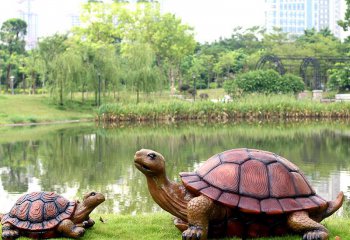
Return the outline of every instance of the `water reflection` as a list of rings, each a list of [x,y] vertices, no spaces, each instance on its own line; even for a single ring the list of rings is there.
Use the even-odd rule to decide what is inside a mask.
[[[209,124],[185,123],[174,125],[134,125],[100,128],[90,125],[77,125],[7,129],[0,129],[0,211],[7,212],[20,194],[41,190],[58,192],[70,199],[76,199],[89,190],[101,191],[107,196],[107,202],[98,207],[98,211],[131,214],[149,212],[160,210],[149,195],[144,176],[133,167],[133,155],[139,148],[150,148],[161,152],[167,160],[167,173],[170,178],[178,181],[178,173],[182,171],[192,171],[202,162],[214,154],[228,149],[244,147],[262,149],[274,152],[291,160],[302,169],[318,193],[327,199],[333,199],[341,189],[350,197],[350,128],[347,123],[337,122],[313,122],[309,123],[269,123]]]

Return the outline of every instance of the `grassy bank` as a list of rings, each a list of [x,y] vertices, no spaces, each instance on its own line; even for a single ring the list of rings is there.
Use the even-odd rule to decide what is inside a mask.
[[[44,95],[0,95],[0,125],[7,124],[32,123],[65,121],[70,120],[93,119],[95,114],[93,108],[88,106],[87,104],[83,106],[77,102],[73,102],[63,107],[59,107],[56,105],[51,103],[50,99]]]
[[[350,118],[350,103],[322,103],[309,100],[298,101],[294,96],[280,95],[269,96],[261,95],[250,95],[233,101],[228,103],[205,101],[198,100],[193,102],[177,99],[165,94],[160,95],[152,94],[148,100],[138,104],[133,101],[118,100],[118,103],[107,103],[102,105],[97,112],[97,117],[103,121],[107,122],[130,121],[144,121],[159,120],[163,121],[186,120],[206,120],[223,121],[237,119],[294,119],[317,118]],[[0,125],[11,124],[54,122],[93,119],[96,117],[96,107],[94,107],[91,100],[83,104],[78,100],[66,102],[64,106],[58,106],[52,103],[49,97],[45,95],[0,95]],[[220,96],[223,92],[215,91],[210,91],[209,96]],[[115,99],[105,99],[105,102],[115,102]]]
[[[294,96],[280,95],[267,96],[265,95],[251,95],[233,101],[228,103],[214,103],[210,101],[195,101],[197,102],[177,101],[161,102],[157,104],[149,104],[145,103],[137,104],[105,104],[100,107],[98,113],[100,120],[105,121],[138,121],[161,120],[181,120],[204,119],[219,120],[242,119],[249,119],[253,118],[260,119],[283,119],[322,118],[350,118],[350,103],[322,103],[309,100],[297,100]]]
[[[96,221],[95,227],[87,231],[83,239],[90,240],[109,240],[113,239],[128,240],[165,240],[163,239],[172,240],[177,240],[181,239],[181,234],[173,225],[170,215],[163,213],[133,216],[102,215],[94,215],[93,217]],[[336,236],[340,236],[342,240],[346,240],[350,239],[350,230],[348,226],[350,221],[350,219],[338,218],[330,218],[324,222],[331,234],[330,239],[334,239]],[[258,238],[264,240],[272,239],[277,240],[299,240],[302,238],[298,235],[289,236],[272,238]],[[98,220],[101,216],[105,223]],[[234,240],[239,238],[230,238]],[[19,238],[23,240],[27,238]]]

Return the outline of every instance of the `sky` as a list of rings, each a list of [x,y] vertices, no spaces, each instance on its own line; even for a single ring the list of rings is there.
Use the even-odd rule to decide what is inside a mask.
[[[238,26],[249,27],[257,25],[264,26],[264,16],[265,12],[264,5],[265,0],[166,0],[163,1],[164,7],[163,9],[168,12],[172,12],[181,17],[184,22],[195,27],[196,39],[201,42],[206,41],[210,42],[219,39],[219,37],[227,37],[231,36],[232,30]]]
[[[160,0],[163,12],[171,12],[182,19],[184,23],[194,27],[196,40],[200,42],[210,42],[217,40],[221,37],[229,37],[236,26],[250,27],[256,25],[264,26],[264,4],[265,0]],[[84,0],[33,0],[31,5],[32,11],[38,15],[38,36],[44,36],[51,35],[57,32],[63,32],[70,28],[71,24],[71,15],[78,15],[80,3]],[[7,19],[17,17],[19,17],[19,3],[22,0],[0,0],[0,24]]]

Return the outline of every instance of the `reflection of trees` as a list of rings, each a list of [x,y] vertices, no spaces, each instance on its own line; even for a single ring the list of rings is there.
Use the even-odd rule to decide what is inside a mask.
[[[166,157],[168,178],[177,180],[179,171],[192,171],[196,165],[207,159],[214,154],[228,149],[243,147],[263,149],[277,153],[293,161],[309,176],[318,175],[328,176],[334,170],[349,168],[349,164],[346,160],[349,155],[349,139],[336,134],[334,129],[342,129],[350,131],[346,124],[268,124],[264,125],[248,124],[226,125],[222,124],[204,125],[186,123],[182,125],[127,126],[116,128],[77,128],[63,129],[51,132],[35,143],[29,141],[11,144],[0,144],[0,165],[14,170],[13,175],[18,177],[13,179],[4,173],[1,177],[6,185],[8,181],[14,181],[13,185],[20,186],[19,182],[27,184],[22,176],[33,176],[39,179],[43,190],[51,190],[63,193],[70,187],[78,187],[78,195],[80,196],[87,191],[94,190],[104,192],[108,201],[99,207],[99,211],[107,212],[116,211],[123,213],[138,212],[149,212],[158,207],[154,203],[149,194],[146,185],[145,177],[133,167],[133,158],[135,151],[141,148],[150,148],[160,152]],[[13,192],[12,184],[5,189]],[[18,188],[17,191],[26,191],[26,188]]]
[[[2,179],[4,189],[9,192],[23,192],[27,191],[28,187],[28,173],[31,169],[35,169],[34,165],[37,153],[36,148],[36,141],[30,141],[26,142],[22,142],[10,143],[0,145],[0,167],[7,167],[7,171],[1,174],[1,181]]]

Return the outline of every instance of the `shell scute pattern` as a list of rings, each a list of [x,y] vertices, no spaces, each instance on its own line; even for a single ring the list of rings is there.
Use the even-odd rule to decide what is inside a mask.
[[[308,210],[327,207],[327,202],[316,194],[298,167],[286,159],[270,152],[252,149],[233,149],[213,156],[194,172],[180,174],[184,186],[190,191],[196,194],[202,194],[229,207],[237,208],[243,212],[254,213],[265,213],[270,215],[286,213],[303,209]]]
[[[28,217],[28,220],[33,223],[38,223],[43,221],[44,215],[42,211],[44,206],[44,202],[40,200],[37,200],[33,202],[32,203],[29,210],[29,208],[26,209]],[[34,224],[33,225],[34,227]]]
[[[27,230],[32,230],[39,231],[46,230],[54,228],[57,224],[63,220],[71,217],[74,212],[76,206],[76,202],[71,202],[61,196],[51,192],[35,192],[33,193],[24,195],[20,198],[18,200],[9,213],[4,215],[2,220],[2,224],[6,223],[10,223],[20,229]]]
[[[59,212],[57,208],[55,203],[53,202],[47,202],[44,206],[44,220],[47,220],[45,221],[55,218],[58,214]]]
[[[269,176],[271,184],[270,183],[271,191],[271,197],[277,197],[275,198],[284,197],[295,196],[296,192],[294,186],[290,173],[282,164],[277,163],[273,163],[273,164],[268,165]]]
[[[203,179],[207,182],[221,190],[228,191],[237,192],[239,187],[238,185],[239,183],[239,165],[235,164],[230,164],[224,163],[214,168],[211,173],[206,175]]]
[[[268,174],[265,165],[261,162],[256,160],[248,161],[241,166],[240,177],[240,186],[239,193],[243,195],[253,196],[257,198],[261,199],[269,197]]]

